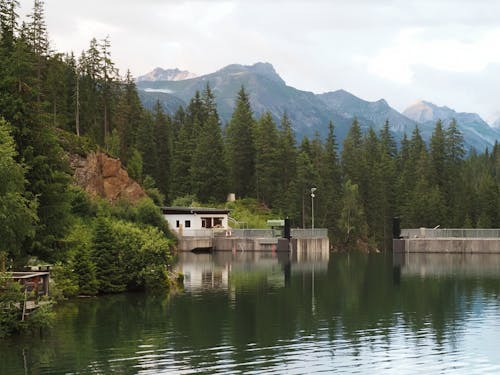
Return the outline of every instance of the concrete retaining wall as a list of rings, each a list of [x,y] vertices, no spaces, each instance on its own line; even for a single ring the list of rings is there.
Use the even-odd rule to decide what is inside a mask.
[[[397,239],[393,240],[393,252],[419,253],[500,253],[500,238],[407,238],[403,239]]]
[[[250,238],[228,237],[215,237],[213,240],[213,249],[219,251],[288,251],[289,249],[288,241],[286,239],[278,238]]]
[[[217,251],[288,251],[291,249],[301,252],[310,251],[316,252],[329,251],[329,241],[328,237],[312,238],[292,238],[290,245],[287,239],[274,237],[259,238],[247,237],[234,237],[216,236],[214,237],[183,237],[179,239],[178,246],[178,251],[191,251],[195,249],[210,248]]]
[[[212,246],[212,237],[184,237],[180,239],[179,239],[178,243],[177,248],[180,251],[190,251],[194,249],[201,248],[211,248]]]

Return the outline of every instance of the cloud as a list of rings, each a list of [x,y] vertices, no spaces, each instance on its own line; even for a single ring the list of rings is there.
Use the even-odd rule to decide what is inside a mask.
[[[376,56],[365,56],[364,60],[369,71],[385,79],[407,84],[414,82],[414,66],[421,65],[446,72],[466,73],[471,72],[479,72],[483,70],[490,64],[500,62],[500,49],[495,48],[500,37],[500,28],[485,30],[475,38],[465,41],[448,38],[441,38],[439,34],[430,36],[422,29],[405,29],[400,31],[398,38],[392,46],[382,48]]]

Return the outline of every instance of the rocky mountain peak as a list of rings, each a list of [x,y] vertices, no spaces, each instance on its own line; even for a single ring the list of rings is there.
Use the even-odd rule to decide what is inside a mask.
[[[164,69],[160,67],[157,67],[150,72],[142,76],[139,76],[137,79],[138,82],[145,81],[177,81],[195,78],[196,76],[195,74],[185,70],[181,70],[177,68],[171,69]]]
[[[264,77],[272,81],[279,82],[277,83],[285,84],[284,80],[280,77],[274,68],[272,64],[265,62],[258,62],[252,65],[248,65],[232,64],[220,69],[217,73],[227,74],[230,75],[253,74]]]

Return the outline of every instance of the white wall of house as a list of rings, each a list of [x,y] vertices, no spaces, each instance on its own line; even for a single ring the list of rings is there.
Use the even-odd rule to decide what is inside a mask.
[[[220,222],[220,227],[224,229],[228,229],[228,215],[219,213],[199,213],[195,214],[169,214],[164,216],[168,223],[171,230],[179,233],[181,227],[184,235],[194,235],[194,231],[206,229],[203,225],[203,219],[207,219],[211,221],[211,226],[213,227],[215,222]]]

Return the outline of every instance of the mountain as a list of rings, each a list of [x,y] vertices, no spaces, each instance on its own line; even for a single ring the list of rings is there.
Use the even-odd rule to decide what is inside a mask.
[[[500,118],[498,118],[498,119],[494,121],[491,125],[491,127],[496,129],[500,129]]]
[[[392,130],[396,134],[411,133],[417,124],[416,122],[403,115],[388,105],[388,103],[383,99],[373,102],[363,100],[344,90],[339,90],[318,95],[318,96],[328,107],[349,118],[356,117],[360,123],[376,128],[379,128],[388,120]]]
[[[422,131],[422,135],[426,139],[430,138],[436,122],[440,119],[445,127],[454,119],[457,123],[458,128],[463,134],[466,148],[474,148],[479,151],[483,151],[487,147],[491,148],[500,136],[500,130],[490,127],[478,114],[472,113],[457,112],[454,110],[445,106],[438,106],[432,103],[425,101],[419,101],[405,110],[403,114],[409,118],[419,123],[419,127]]]
[[[137,78],[137,82],[144,81],[176,81],[188,79],[197,77],[195,74],[188,71],[182,71],[177,68],[173,69],[167,69],[165,70],[159,67],[157,67],[152,71],[144,75]]]
[[[438,118],[444,121],[445,126],[455,117],[459,128],[463,132],[467,149],[473,147],[479,150],[492,146],[497,138],[500,138],[500,130],[491,128],[475,113],[459,113],[447,107],[439,107],[431,103],[423,101],[415,104],[402,113],[394,109],[383,99],[372,102],[364,100],[344,90],[340,90],[319,94],[300,90],[287,85],[271,64],[260,62],[249,66],[236,64],[229,65],[213,73],[183,80],[163,80],[153,79],[147,80],[142,77],[137,83],[141,100],[147,108],[152,108],[158,99],[169,113],[174,113],[180,105],[185,106],[191,99],[197,90],[201,92],[209,85],[216,97],[220,117],[223,125],[230,120],[234,107],[236,96],[242,85],[249,95],[252,108],[257,118],[268,110],[278,123],[285,111],[292,122],[298,141],[304,136],[313,137],[317,133],[323,137],[327,134],[329,120],[334,122],[337,142],[341,145],[352,123],[353,119],[357,118],[362,129],[366,130],[372,127],[377,133],[388,119],[393,136],[398,142],[406,133],[409,137],[417,125],[426,141],[429,141]]]
[[[167,92],[154,90],[149,90],[138,90],[138,94],[141,101],[144,106],[145,107],[152,110],[155,106],[158,101],[162,104],[163,108],[167,113],[172,114],[176,112],[180,106],[186,107],[186,102],[179,98]]]
[[[217,98],[218,110],[222,123],[228,122],[232,114],[237,93],[243,85],[249,95],[252,108],[258,117],[268,110],[278,122],[285,111],[292,122],[299,141],[304,136],[313,137],[317,131],[322,137],[327,134],[329,120],[334,122],[338,143],[342,142],[354,118],[357,117],[362,128],[367,129],[373,127],[378,130],[384,125],[385,119],[389,118],[391,126],[397,138],[402,134],[402,129],[413,128],[416,124],[395,111],[383,100],[371,103],[363,100],[345,91],[340,91],[318,95],[311,92],[304,91],[288,86],[270,63],[258,63],[248,66],[235,64],[227,66],[213,73],[191,79],[179,81],[137,81],[137,87],[141,92],[140,96],[145,106],[151,108],[151,104],[157,101],[150,98],[160,92],[173,96],[187,104],[197,90],[203,91],[208,83]],[[160,100],[168,108],[172,108],[172,97],[162,96]]]

